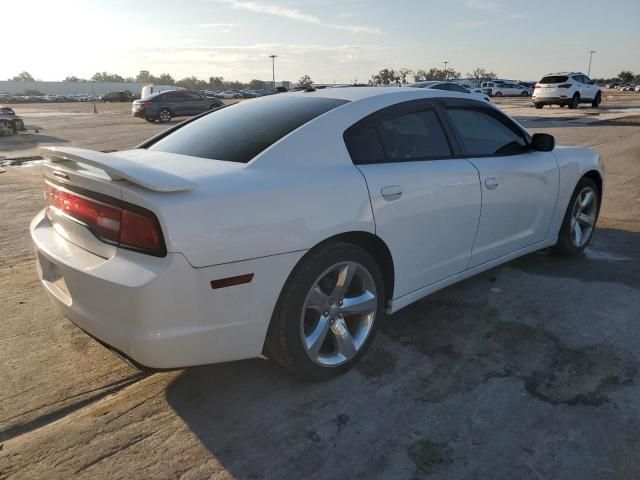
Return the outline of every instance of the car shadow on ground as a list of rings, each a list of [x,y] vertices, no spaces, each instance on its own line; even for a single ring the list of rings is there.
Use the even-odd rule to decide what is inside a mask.
[[[14,151],[31,149],[38,146],[46,146],[42,144],[58,144],[69,143],[69,141],[59,137],[36,133],[29,132],[26,132],[4,137],[0,137],[0,154],[4,151]]]
[[[580,347],[568,344],[547,327],[550,318],[565,322],[553,299],[540,300],[544,312],[532,312],[516,298],[497,304],[491,288],[505,273],[513,298],[531,290],[532,284],[519,286],[524,271],[540,291],[531,295],[550,295],[558,288],[549,285],[551,276],[559,281],[612,282],[640,288],[640,233],[606,229],[598,230],[592,247],[584,257],[566,259],[544,252],[531,254],[431,295],[387,318],[374,345],[354,370],[326,383],[307,383],[292,376],[266,358],[187,369],[167,388],[167,401],[219,463],[235,478],[422,478],[426,476],[489,478],[537,478],[538,472],[529,470],[533,450],[538,462],[570,476],[562,462],[563,453],[578,461],[606,463],[613,450],[625,448],[620,439],[640,437],[620,414],[602,413],[611,395],[632,385],[638,369],[638,359],[604,342]],[[570,421],[586,439],[584,445],[561,446],[548,440],[554,430],[567,421],[557,406],[580,406]],[[590,449],[599,438],[608,439],[596,454]],[[598,478],[598,472],[588,473],[580,478]],[[532,416],[528,428],[523,424],[525,416]]]

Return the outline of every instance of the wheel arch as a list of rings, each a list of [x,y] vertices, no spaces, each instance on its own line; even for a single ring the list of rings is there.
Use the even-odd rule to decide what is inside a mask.
[[[589,178],[595,182],[598,189],[598,207],[601,208],[601,203],[603,192],[603,179],[600,173],[596,170],[590,170],[585,173],[582,177]]]
[[[395,269],[392,255],[386,243],[378,236],[369,232],[363,231],[348,231],[327,238],[317,244],[313,247],[298,261],[299,265],[309,253],[322,246],[334,242],[346,242],[358,246],[370,254],[380,269],[384,281],[385,301],[388,303],[392,300],[395,281]]]

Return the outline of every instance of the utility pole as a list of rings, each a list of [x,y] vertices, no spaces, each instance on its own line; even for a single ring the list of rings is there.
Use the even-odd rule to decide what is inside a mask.
[[[448,61],[443,61],[444,66],[445,80],[447,79],[448,75],[447,68],[447,64],[451,62]]]
[[[590,72],[592,60],[592,57],[594,53],[598,53],[596,51],[590,50],[590,54],[588,70],[588,75],[587,75],[590,79]]]
[[[273,54],[269,56],[272,60],[272,76],[273,88],[275,91],[275,58],[277,58],[277,55],[273,55]]]

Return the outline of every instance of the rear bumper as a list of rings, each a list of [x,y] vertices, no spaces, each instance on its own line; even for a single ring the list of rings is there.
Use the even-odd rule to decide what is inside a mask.
[[[291,254],[205,268],[193,268],[182,254],[170,253],[162,259],[118,248],[111,258],[106,259],[89,252],[66,240],[55,231],[43,210],[32,220],[30,228],[37,255],[37,269],[42,285],[64,315],[89,334],[143,366],[154,368],[175,368],[255,357],[260,355],[271,315],[282,285],[298,257]],[[255,272],[252,283],[216,290],[211,289],[210,280]],[[275,283],[270,273],[275,273]]]
[[[533,96],[532,100],[534,104],[551,105],[569,105],[573,99],[571,97],[567,98],[555,97],[543,97]]]

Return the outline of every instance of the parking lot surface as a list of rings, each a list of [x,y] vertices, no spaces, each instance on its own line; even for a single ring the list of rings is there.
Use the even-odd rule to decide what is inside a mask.
[[[499,105],[530,129],[554,134],[559,145],[590,146],[601,152],[607,175],[603,208],[594,240],[582,258],[558,258],[546,252],[531,254],[439,292],[387,318],[374,345],[357,368],[330,382],[310,384],[294,378],[265,358],[168,372],[142,372],[128,365],[71,324],[54,309],[37,280],[27,225],[42,205],[39,166],[12,166],[0,175],[0,295],[3,310],[0,349],[0,478],[239,478],[312,478],[625,479],[640,478],[640,352],[640,127],[639,96],[618,96],[604,101],[604,109],[534,109],[521,99],[502,99]],[[129,148],[166,127],[129,117],[126,104],[98,105],[99,114],[83,112],[91,105],[16,106],[29,128],[38,127],[40,132],[0,140],[0,154],[12,158],[30,156],[39,144],[74,145],[103,150]]]

